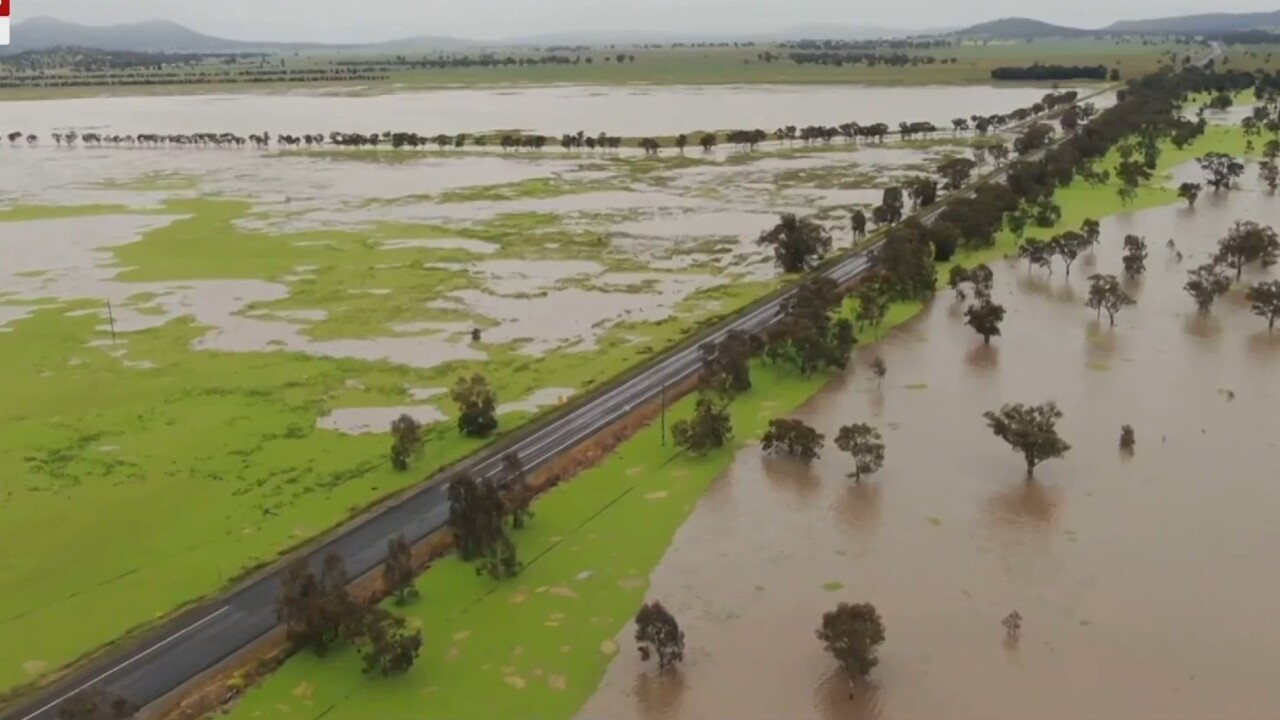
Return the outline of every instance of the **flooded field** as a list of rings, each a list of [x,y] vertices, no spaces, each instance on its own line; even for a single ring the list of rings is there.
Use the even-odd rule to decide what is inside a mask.
[[[776,286],[781,278],[754,241],[784,210],[813,214],[831,229],[838,248],[850,246],[849,211],[875,202],[892,174],[925,172],[947,155],[971,152],[966,140],[941,135],[926,145],[773,147],[761,152],[605,157],[588,153],[338,153],[334,156],[235,150],[0,147],[0,368],[9,379],[0,408],[0,543],[17,546],[57,525],[64,531],[0,565],[0,690],[26,682],[192,599],[215,591],[254,565],[331,527],[372,500],[410,485],[484,444],[458,435],[450,389],[460,376],[483,372],[496,392],[502,433],[607,379]],[[259,96],[82,100],[5,105],[11,123],[42,134],[66,125],[123,132],[136,123],[184,131],[220,125],[251,132],[323,117],[326,128],[381,130],[386,117],[410,117],[426,125],[442,97],[455,105],[457,129],[475,131],[474,119],[530,107],[530,128],[567,116],[575,103],[612,110],[574,119],[622,133],[774,122],[761,115],[726,116],[722,90],[614,90],[613,106],[580,87],[535,91],[365,98]],[[831,122],[872,106],[887,119],[1007,111],[1039,97],[1039,90],[911,91],[785,88],[788,103],[759,102],[760,108]],[[426,449],[408,472],[396,473],[387,464],[387,425],[402,412],[423,420]],[[652,109],[687,95],[689,117]]]
[[[42,134],[69,129],[107,133],[176,132],[292,133],[373,132],[396,129],[450,133],[468,133],[509,130],[556,134],[582,129],[621,135],[666,135],[698,129],[711,130],[845,122],[854,119],[868,123],[928,120],[941,123],[955,117],[1004,112],[1036,102],[1046,90],[1039,87],[949,86],[902,87],[753,85],[749,86],[680,86],[658,87],[573,86],[516,89],[446,90],[360,97],[310,94],[105,98],[5,102],[5,126]]]
[[[885,435],[886,467],[857,485],[845,478],[852,462],[830,445],[812,468],[762,456],[757,445],[745,449],[703,498],[654,573],[648,596],[670,607],[688,638],[681,669],[661,674],[636,656],[630,623],[615,639],[623,649],[579,718],[932,718],[1116,718],[1265,717],[1280,703],[1270,671],[1280,660],[1280,629],[1268,620],[1280,580],[1271,557],[1280,537],[1274,514],[1280,505],[1280,444],[1273,421],[1280,404],[1280,334],[1272,336],[1235,289],[1202,318],[1182,288],[1188,269],[1206,261],[1216,242],[1237,218],[1280,225],[1280,199],[1247,183],[1245,191],[1205,195],[1193,211],[1180,205],[1122,214],[1102,222],[1102,248],[1079,262],[1070,280],[1013,262],[997,263],[994,297],[1010,310],[1002,334],[988,347],[963,323],[962,306],[944,290],[924,313],[874,348],[889,366],[882,388],[867,369],[871,351],[796,414],[832,439],[839,426],[857,421],[877,425]],[[1048,462],[1027,482],[1021,459],[990,433],[980,414],[1004,403],[1051,400],[1066,412],[1060,430],[1073,447],[1065,459]],[[851,687],[814,635],[822,614],[842,601],[875,603],[885,621],[887,638],[869,682]],[[1145,277],[1126,286],[1137,302],[1110,328],[1084,306],[1088,273],[1121,273],[1121,238],[1128,233],[1144,235],[1151,249]],[[1024,618],[1021,641],[1008,642],[1000,619],[1016,608]],[[1136,428],[1136,453],[1130,458],[1117,448],[1121,424]],[[1163,249],[1172,237],[1186,257],[1180,264]],[[1275,275],[1254,270],[1245,283]]]

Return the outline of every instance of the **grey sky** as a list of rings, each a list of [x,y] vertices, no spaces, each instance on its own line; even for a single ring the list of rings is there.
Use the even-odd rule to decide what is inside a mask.
[[[1208,12],[1271,11],[1280,6],[1280,0],[1127,0],[1074,0],[1051,2],[1028,0],[898,0],[891,2],[858,2],[854,0],[656,0],[466,0],[459,2],[440,0],[12,0],[14,21],[43,14],[93,25],[169,18],[206,33],[239,39],[344,42],[381,40],[414,35],[442,35],[486,39],[566,31],[760,32],[800,25],[830,24],[910,28],[960,26],[1017,14],[1079,27],[1098,27],[1116,20]]]

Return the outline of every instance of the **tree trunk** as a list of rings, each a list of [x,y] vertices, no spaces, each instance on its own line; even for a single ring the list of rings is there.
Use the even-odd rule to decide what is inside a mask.
[[[1027,467],[1027,474],[1028,480],[1034,476],[1035,460],[1033,455],[1029,452],[1025,452],[1024,455]]]

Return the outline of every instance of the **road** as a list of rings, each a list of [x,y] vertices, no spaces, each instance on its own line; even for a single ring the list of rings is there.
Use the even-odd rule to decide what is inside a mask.
[[[205,610],[181,616],[146,635],[126,650],[92,664],[54,684],[34,698],[7,713],[6,720],[55,720],[57,704],[78,691],[97,686],[146,706],[268,633],[276,626],[274,603],[280,583],[280,571],[273,571],[236,590]],[[492,478],[500,471],[502,453],[516,451],[527,469],[535,469],[627,416],[634,407],[658,398],[667,386],[676,385],[698,371],[702,361],[696,344],[665,355],[629,379],[591,399],[573,411],[553,417],[512,446],[492,448],[447,471],[449,476],[468,471],[477,477]],[[448,516],[447,476],[425,485],[402,501],[351,526],[311,553],[313,562],[332,552],[342,557],[352,577],[357,577],[381,564],[388,539],[402,534],[413,543],[444,527]],[[785,294],[719,326],[702,341],[716,341],[732,330],[759,332],[776,319]],[[868,248],[827,267],[822,273],[844,285],[869,269]],[[944,208],[945,201],[918,216],[930,223]],[[1003,179],[1003,169],[982,177],[978,182]],[[1202,63],[1221,55],[1221,46],[1215,43],[1214,50]]]

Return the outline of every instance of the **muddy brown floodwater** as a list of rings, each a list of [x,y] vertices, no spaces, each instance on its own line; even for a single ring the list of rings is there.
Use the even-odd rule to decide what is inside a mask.
[[[578,86],[420,91],[362,97],[301,93],[67,99],[5,102],[5,126],[39,134],[71,129],[104,133],[180,133],[204,131],[246,133],[383,132],[389,118],[402,118],[407,129],[423,132],[465,133],[515,129],[554,134],[582,130],[625,135],[667,135],[699,128],[713,131],[727,126],[770,129],[788,124],[840,123],[852,120],[895,123],[904,120],[929,120],[940,123],[955,117],[1006,112],[1038,101],[1046,91],[1044,87],[944,86],[898,87],[843,85],[666,86],[662,87]],[[156,126],[157,118],[164,118],[164,127]]]
[[[1280,702],[1280,625],[1272,621],[1280,576],[1274,553],[1280,545],[1280,460],[1275,419],[1280,408],[1280,333],[1271,338],[1236,290],[1200,319],[1181,284],[1235,218],[1280,224],[1280,198],[1248,190],[1225,196],[1206,195],[1194,211],[1172,206],[1105,220],[1102,249],[1078,262],[1068,284],[1059,265],[1051,278],[1011,262],[996,263],[996,299],[1009,309],[1003,336],[988,347],[966,326],[952,292],[944,290],[924,313],[875,348],[889,368],[881,390],[866,367],[871,351],[796,414],[832,438],[841,424],[868,421],[885,433],[887,465],[858,485],[844,478],[851,463],[831,446],[810,469],[746,448],[700,502],[653,576],[649,596],[671,607],[687,635],[686,659],[679,671],[661,674],[636,656],[629,626],[618,636],[621,652],[580,718],[979,718],[990,719],[1274,717]],[[885,620],[887,638],[869,682],[851,688],[813,634],[823,613],[842,601],[875,603]],[[1044,463],[1028,483],[1020,457],[991,435],[980,415],[1005,403],[1051,400],[1066,412],[1060,430],[1074,447],[1065,459]],[[1120,273],[1121,240],[1127,232],[1148,237],[1148,275],[1129,289],[1139,304],[1122,312],[1113,330],[1082,305],[1090,272]],[[1021,641],[1008,643],[1000,619],[1016,608],[1024,618]],[[1136,454],[1127,458],[1117,447],[1122,423],[1136,428]],[[1188,257],[1180,265],[1167,257],[1163,244],[1172,236]]]

